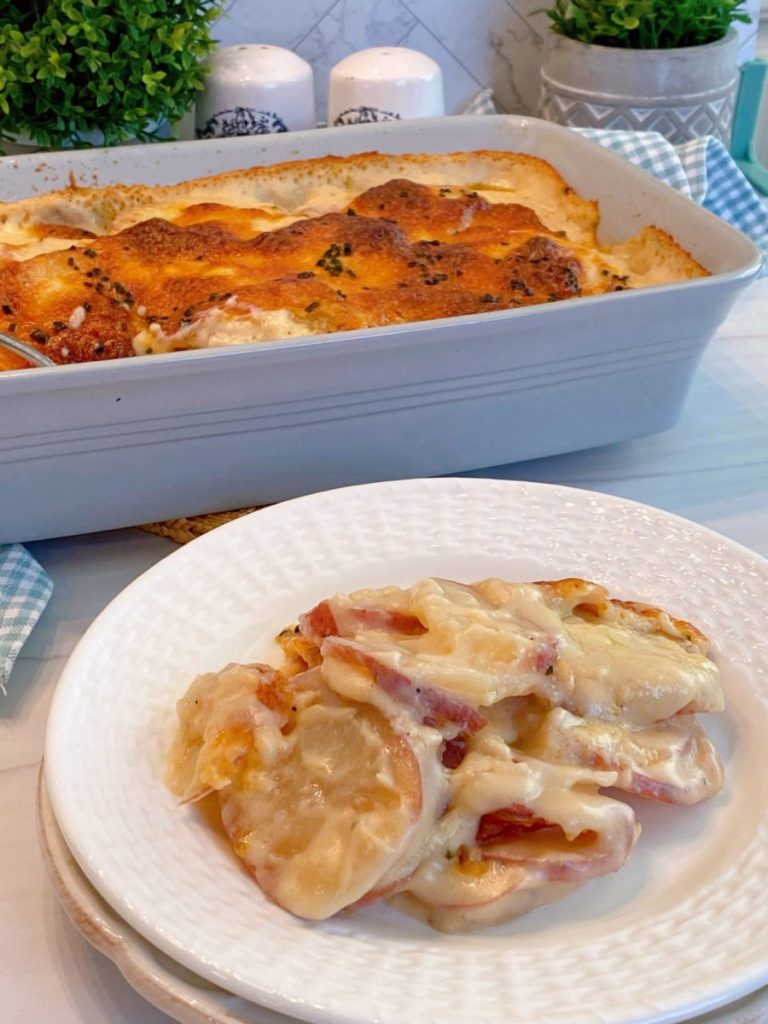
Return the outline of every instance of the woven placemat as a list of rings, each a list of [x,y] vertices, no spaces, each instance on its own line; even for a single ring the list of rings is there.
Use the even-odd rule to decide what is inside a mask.
[[[138,528],[151,533],[168,538],[180,544],[186,543],[216,528],[242,516],[257,510],[258,506],[223,512],[213,513],[146,524],[141,524]]]

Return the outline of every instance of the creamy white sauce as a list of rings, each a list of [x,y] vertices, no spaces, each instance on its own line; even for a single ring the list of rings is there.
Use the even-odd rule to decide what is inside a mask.
[[[674,802],[694,802],[717,791],[722,781],[716,752],[689,714],[666,722],[660,713],[697,702],[718,703],[717,669],[700,651],[649,631],[648,622],[623,612],[622,624],[582,621],[570,612],[589,595],[600,608],[603,588],[554,589],[490,580],[473,587],[433,578],[406,589],[392,587],[337,596],[323,604],[324,615],[307,614],[302,629],[331,632],[320,667],[302,675],[293,710],[319,724],[310,744],[295,731],[283,734],[279,717],[263,710],[234,669],[224,670],[207,706],[190,705],[195,686],[187,697],[187,742],[197,734],[217,736],[226,725],[246,725],[254,731],[257,761],[231,790],[225,776],[243,738],[237,731],[223,751],[213,743],[211,765],[197,755],[206,786],[222,785],[223,818],[238,839],[239,851],[273,900],[303,916],[321,919],[362,898],[406,892],[406,906],[448,932],[495,923],[559,897],[576,883],[620,868],[640,833],[631,806],[600,792],[616,785]],[[293,855],[271,848],[273,830],[288,838],[309,823],[315,837]],[[381,804],[354,809],[359,785],[390,794]],[[298,754],[308,778],[295,792],[284,788]],[[457,732],[465,754],[451,767],[442,761]],[[440,694],[451,699],[448,727],[429,711],[440,705]],[[374,721],[385,722],[390,740],[382,747]],[[551,673],[537,657],[542,650],[552,653]],[[402,674],[394,686],[379,666]],[[270,810],[270,829],[263,828],[265,806]],[[365,657],[345,661],[351,648]],[[464,722],[462,708],[475,711]]]

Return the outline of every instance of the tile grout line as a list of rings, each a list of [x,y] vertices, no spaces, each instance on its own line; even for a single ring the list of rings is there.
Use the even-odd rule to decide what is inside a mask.
[[[316,30],[321,23],[343,0],[334,0],[334,1],[321,16],[307,31],[299,40],[292,45],[291,49],[295,52],[297,51],[299,46]]]
[[[417,19],[415,24],[411,25],[406,31],[398,40],[395,44],[397,46],[401,46],[408,36],[416,27],[422,23]]]
[[[532,33],[542,46],[544,45],[545,41],[539,32],[528,19],[516,8],[511,0],[505,0],[506,3],[510,10],[517,18],[521,20],[528,30]]]
[[[418,24],[441,46],[472,79],[480,88],[485,88],[477,78],[463,63],[416,14],[405,0],[399,0],[416,19]],[[417,27],[414,26],[403,38],[404,39]]]

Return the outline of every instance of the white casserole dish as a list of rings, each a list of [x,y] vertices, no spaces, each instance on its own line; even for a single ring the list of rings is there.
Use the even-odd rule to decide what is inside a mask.
[[[468,116],[367,125],[289,134],[25,156],[0,160],[0,198],[13,199],[62,187],[73,173],[80,184],[166,183],[257,163],[377,150],[394,153],[489,149],[519,150],[547,159],[582,196],[600,200],[602,242],[620,241],[650,222],[668,230],[713,276],[665,286],[498,312],[227,349],[185,352],[116,361],[0,373],[0,542],[32,540],[277,501],[319,489],[381,479],[453,473],[621,441],[662,430],[676,422],[700,355],[740,292],[758,272],[762,255],[750,239],[621,158],[559,126],[519,116]]]

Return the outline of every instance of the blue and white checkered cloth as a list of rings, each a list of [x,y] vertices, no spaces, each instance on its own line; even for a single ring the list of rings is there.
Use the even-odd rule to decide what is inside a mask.
[[[576,132],[616,152],[681,192],[751,238],[761,249],[764,255],[762,276],[768,275],[768,210],[720,141],[708,136],[675,146],[658,133],[575,128]],[[477,94],[464,111],[471,114],[489,114],[498,112],[490,89]]]
[[[675,188],[750,237],[762,250],[764,258],[761,274],[768,275],[768,210],[721,142],[711,137],[700,138],[674,146],[656,132],[641,133],[581,128],[574,130],[605,147],[613,150]]]
[[[19,544],[9,545],[0,545],[0,692],[4,692],[13,665],[22,647],[47,604],[53,589],[52,581],[40,564]]]

